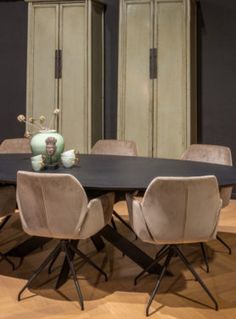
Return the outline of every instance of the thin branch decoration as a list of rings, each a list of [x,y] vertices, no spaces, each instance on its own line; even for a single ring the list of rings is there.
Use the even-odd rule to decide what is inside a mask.
[[[55,120],[59,114],[60,113],[60,109],[59,108],[55,108],[53,112],[48,125],[45,125],[46,119],[47,118],[43,115],[39,115],[41,116],[38,118],[34,118],[32,117],[26,118],[26,116],[22,114],[20,114],[17,116],[17,120],[22,123],[24,123],[30,126],[38,131],[48,131],[53,129],[53,124]],[[26,131],[25,133],[25,137],[30,137],[31,135],[29,131]]]

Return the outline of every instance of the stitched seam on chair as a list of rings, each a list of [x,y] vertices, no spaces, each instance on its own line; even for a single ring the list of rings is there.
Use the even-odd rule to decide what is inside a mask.
[[[44,214],[47,226],[47,228],[50,234],[52,234],[51,229],[50,231],[47,215],[47,210],[46,206],[45,202],[46,204],[45,194],[43,190],[43,187],[40,179],[39,178],[40,189],[42,194],[43,204],[44,210]]]
[[[145,218],[145,214],[143,212],[143,208],[140,204],[141,210],[141,211],[145,224],[147,230],[150,237],[153,241],[155,241],[153,237],[147,224],[147,222]]]
[[[74,230],[74,233],[75,235],[80,234],[81,230],[83,227],[86,221],[88,214],[89,209],[87,206],[86,213],[85,212],[84,217],[80,224],[79,225],[79,221],[77,224]],[[81,212],[80,213],[81,215]]]
[[[27,229],[26,233],[28,230],[28,226],[25,219],[23,212],[22,214],[22,209],[21,200],[20,202],[18,192],[16,192],[16,196],[19,209],[20,213],[20,216],[23,222],[22,225],[23,225],[23,229]]]
[[[218,209],[218,213],[215,217],[215,225],[213,230],[210,236],[210,238],[214,238],[214,233],[216,236],[217,232],[217,229],[218,223],[220,216],[220,214],[222,206],[223,201],[221,199],[221,202]]]
[[[87,205],[86,212],[85,212],[82,220],[80,220],[81,215],[82,213],[82,206],[80,212],[77,213],[80,215],[80,218],[79,216],[78,221],[76,227],[74,229],[74,234],[77,235],[75,234],[80,234],[81,230],[82,230],[88,216],[89,210],[90,208],[88,206],[90,202],[90,201],[87,200]]]
[[[189,189],[188,187],[186,192],[185,190],[186,195],[185,200],[185,206],[184,219],[185,217],[184,221],[184,225],[183,236],[183,240],[185,240],[186,227],[187,221],[188,216],[187,215],[188,208],[189,194]]]

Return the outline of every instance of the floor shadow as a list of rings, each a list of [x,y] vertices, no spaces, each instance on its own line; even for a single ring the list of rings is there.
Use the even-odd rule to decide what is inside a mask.
[[[119,291],[120,301],[124,292],[124,303],[127,302],[127,293],[131,295],[143,293],[147,294],[147,298],[154,288],[158,275],[146,275],[139,281],[137,286],[134,286],[134,278],[142,269],[110,244],[106,242],[106,248],[101,252],[97,252],[91,240],[85,240],[80,243],[79,248],[87,255],[101,268],[108,274],[108,282],[104,282],[104,277],[89,265],[79,258],[74,259],[74,263],[79,281],[84,297],[84,301],[97,300],[108,298]],[[194,281],[191,274],[185,270],[185,267],[178,258],[173,258],[169,269],[173,273],[173,277],[165,277],[160,287],[158,294],[155,299],[160,301],[163,306],[176,307],[187,307],[191,306],[203,308],[207,306],[211,307],[211,300],[207,300],[205,292],[201,288],[197,289],[198,283]],[[28,298],[31,294],[59,300],[77,301],[78,297],[74,285],[73,280],[69,277],[67,282],[56,292],[54,288],[64,257],[61,253],[54,266],[52,274],[48,274],[47,269],[42,272],[34,282],[30,290],[23,298]],[[224,254],[225,258],[231,258],[219,243],[214,243],[214,247],[211,245],[206,245],[210,268],[210,273],[206,275],[199,245],[183,245],[181,249],[190,262],[194,265],[204,281],[211,282],[211,278],[214,277],[214,263],[218,253]],[[10,266],[3,260],[0,264],[0,275],[19,278],[27,280],[33,272],[56,245],[56,240],[52,240],[46,244],[42,250],[38,249],[26,257],[22,265],[16,271],[12,271]],[[1,232],[1,250],[5,251],[28,237],[23,232],[16,216],[9,225]],[[153,258],[159,248],[153,245],[144,243],[139,239],[133,242]],[[133,241],[133,234],[128,231],[124,226],[117,222],[118,230],[129,239]],[[236,297],[235,300],[231,300],[230,304],[224,303],[224,308],[236,306]],[[175,298],[168,298],[169,294],[175,295]],[[17,263],[17,258],[10,259]],[[129,298],[129,302],[132,303],[132,298]],[[222,274],[226,271],[222,268]],[[182,300],[186,299],[186,305]],[[22,281],[23,286],[26,281]]]

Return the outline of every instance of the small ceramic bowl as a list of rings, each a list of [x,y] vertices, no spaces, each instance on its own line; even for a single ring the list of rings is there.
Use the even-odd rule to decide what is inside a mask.
[[[31,157],[31,162],[34,161],[40,161],[44,162],[45,158],[45,156],[41,154],[39,155],[38,155]]]
[[[76,157],[76,153],[74,149],[73,149],[66,151],[61,154],[61,158],[64,157],[74,157],[75,158]]]
[[[37,172],[44,168],[45,164],[45,162],[44,164],[45,156],[41,154],[39,155],[38,155],[31,157],[31,165],[33,169],[33,170]]]
[[[45,165],[43,162],[44,161],[36,160],[32,160],[31,163],[33,170],[37,172],[43,169]]]
[[[68,157],[70,156],[64,156],[66,157],[61,157],[61,160],[62,164],[65,168],[69,168],[73,166],[77,161],[76,157],[74,156]]]

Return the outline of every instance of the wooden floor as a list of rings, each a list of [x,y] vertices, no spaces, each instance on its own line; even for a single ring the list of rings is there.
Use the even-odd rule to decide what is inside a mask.
[[[37,251],[26,257],[20,268],[13,272],[5,261],[0,262],[0,319],[85,319],[94,318],[98,319],[115,318],[119,319],[140,318],[145,318],[145,305],[154,286],[157,277],[153,275],[145,276],[136,287],[132,284],[134,277],[141,269],[107,242],[104,252],[97,253],[90,240],[80,243],[80,248],[108,273],[110,281],[106,282],[96,271],[79,259],[75,262],[77,272],[85,302],[85,310],[81,311],[78,303],[75,289],[71,278],[58,292],[53,289],[63,256],[60,257],[52,274],[48,275],[46,271],[39,277],[31,289],[24,294],[25,299],[17,303],[17,294],[32,272],[55,245],[56,241],[49,242],[41,251]],[[193,264],[219,303],[220,308],[218,312],[210,308],[212,304],[207,295],[177,258],[172,261],[170,269],[175,276],[164,278],[160,291],[156,297],[151,309],[153,313],[151,318],[168,319],[180,318],[185,319],[202,319],[206,318],[213,319],[231,319],[236,318],[236,234],[222,233],[222,237],[232,246],[232,256],[228,255],[224,247],[217,241],[210,242],[207,247],[210,265],[210,274],[205,274],[198,245],[189,245],[182,249]],[[27,237],[21,230],[17,214],[9,225],[5,227],[1,234],[0,245],[0,251],[4,252]],[[223,227],[235,225],[236,215],[236,202],[232,202],[230,206],[222,215],[221,223]],[[157,247],[142,242],[138,240],[134,242],[153,257],[157,251]],[[133,234],[126,230],[121,224],[117,222],[119,230],[131,240],[135,240]],[[120,204],[117,209],[127,218],[125,205]],[[17,258],[12,258],[15,263],[19,262]]]

